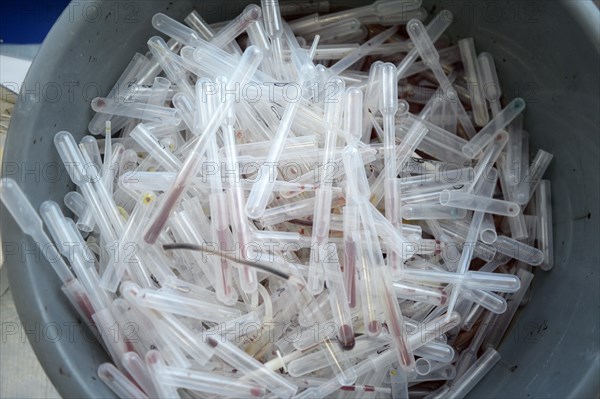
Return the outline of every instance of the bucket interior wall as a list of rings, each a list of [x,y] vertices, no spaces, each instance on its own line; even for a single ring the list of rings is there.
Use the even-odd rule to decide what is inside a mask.
[[[471,392],[471,397],[593,397],[599,390],[599,292],[598,288],[599,256],[599,92],[598,11],[591,1],[426,1],[423,6],[433,14],[446,7],[457,17],[448,32],[453,39],[474,36],[477,51],[489,50],[494,56],[505,96],[509,99],[519,96],[526,100],[525,129],[530,132],[532,153],[541,148],[554,154],[554,159],[546,175],[552,182],[555,258],[555,267],[550,273],[535,273],[533,298],[518,316],[500,348],[502,359],[492,372]],[[61,204],[64,194],[73,188],[53,145],[53,135],[60,130],[71,131],[77,140],[85,135],[92,112],[88,103],[95,96],[106,95],[135,52],[147,53],[147,38],[156,34],[150,23],[153,13],[162,12],[181,20],[195,7],[210,23],[237,16],[245,2],[203,1],[120,1],[74,2],[67,8],[46,39],[28,74],[12,120],[6,145],[3,174],[17,180],[36,208],[44,200],[51,199]],[[39,251],[26,251],[35,247],[32,240],[24,235],[2,206],[2,234],[12,293],[23,324],[28,330],[38,328],[40,332],[27,335],[47,374],[63,397],[114,397],[96,375],[98,365],[108,359],[92,332],[82,326],[61,292],[59,281]],[[50,326],[58,326],[60,337],[48,333]],[[352,6],[362,2],[331,2],[343,6]]]

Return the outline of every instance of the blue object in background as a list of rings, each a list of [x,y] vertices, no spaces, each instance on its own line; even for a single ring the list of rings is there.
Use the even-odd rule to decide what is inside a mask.
[[[22,1],[3,1],[0,7],[0,43],[15,44],[32,44],[41,43],[44,39],[52,26],[69,3],[69,0],[48,0],[44,1],[34,0],[26,0]]]

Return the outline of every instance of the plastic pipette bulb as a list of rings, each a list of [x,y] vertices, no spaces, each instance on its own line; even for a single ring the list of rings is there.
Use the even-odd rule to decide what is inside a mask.
[[[441,10],[427,26],[427,33],[433,42],[437,41],[442,34],[449,26],[453,20],[453,16],[451,12],[447,10]],[[397,66],[396,80],[400,80],[405,75],[409,68],[419,56],[419,51],[413,47]]]

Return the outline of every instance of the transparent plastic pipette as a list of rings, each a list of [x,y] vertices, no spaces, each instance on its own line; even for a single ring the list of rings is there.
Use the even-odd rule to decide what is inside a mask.
[[[246,204],[246,212],[249,217],[254,219],[258,218],[263,214],[268,202],[269,197],[273,190],[273,186],[278,174],[277,165],[281,156],[285,140],[288,135],[293,121],[301,102],[299,101],[293,101],[286,104],[285,109],[273,138],[272,146],[265,162],[261,167],[259,177],[251,191]],[[296,84],[302,88],[306,82],[310,80],[314,74],[314,66],[312,62],[302,65]]]
[[[397,30],[397,27],[391,27],[375,36],[357,48],[329,68],[329,72],[334,75],[338,75],[344,71],[360,59],[368,55],[372,50],[380,45],[394,35]]]
[[[275,77],[281,80],[287,78],[284,71],[283,50],[282,42],[283,30],[279,2],[278,0],[261,0],[261,7],[263,14],[263,21],[265,30],[271,42],[272,58],[273,58],[272,63],[273,70],[276,74]]]
[[[316,199],[314,208],[311,247],[311,254],[308,278],[308,288],[313,295],[322,292],[325,273],[324,267],[331,266],[323,264],[327,255],[325,245],[329,237],[329,231],[332,197],[332,179],[329,170],[334,167],[333,156],[335,150],[337,134],[337,127],[340,123],[343,103],[344,83],[340,78],[334,77],[327,82],[336,88],[334,97],[325,106],[325,117],[324,121],[326,130],[324,148],[320,187],[315,192]]]
[[[183,164],[174,183],[169,192],[165,193],[160,207],[152,221],[144,236],[144,240],[150,244],[155,242],[166,223],[171,212],[195,175],[197,171],[202,155],[206,150],[210,139],[215,134],[221,123],[226,109],[225,104],[221,104],[215,112],[203,133],[196,142]],[[241,86],[247,82],[258,66],[262,58],[262,54],[257,47],[252,46],[246,49],[234,73],[228,83],[228,90],[234,90],[237,83]]]
[[[385,167],[384,171],[385,214],[386,218],[397,228],[401,230],[402,226],[400,199],[400,186],[397,178],[396,139],[395,116],[398,111],[398,94],[396,80],[396,68],[394,64],[390,63],[386,63],[381,66],[380,90],[379,107],[380,111],[383,116],[384,126],[384,161]],[[388,261],[388,265],[395,269],[401,267],[403,264],[393,251],[388,251],[389,256]],[[401,158],[400,163],[405,162]]]
[[[439,62],[439,55],[421,21],[415,20],[411,20],[407,25],[407,31],[424,62],[430,67],[445,94],[445,98],[453,108],[457,115],[460,122],[468,137],[474,137],[476,133],[475,129],[470,119],[458,97],[457,93],[448,79]]]
[[[481,74],[478,63],[473,38],[466,38],[458,41],[459,46],[465,71],[465,78],[467,82],[467,88],[469,92],[473,109],[473,115],[475,123],[479,126],[483,126],[487,124],[489,120],[489,117],[486,100],[484,96],[483,87],[484,87],[480,79]]]
[[[98,369],[98,377],[104,382],[120,397],[139,398],[144,399],[149,397],[143,392],[111,363],[102,363]]]
[[[483,218],[485,213],[481,211],[475,211],[473,215],[460,258],[457,267],[456,273],[459,275],[464,275],[467,271],[473,257],[475,243],[477,242]],[[492,175],[482,181],[477,190],[477,192],[483,196],[492,197],[498,177],[495,169],[491,169]],[[448,303],[448,311],[451,312],[456,304],[462,283],[459,283],[454,286]]]
[[[520,211],[520,207],[517,203],[467,193],[459,190],[444,190],[440,193],[439,200],[441,205],[482,212],[486,213],[513,217],[518,215]]]
[[[410,348],[406,343],[405,328],[403,319],[391,283],[391,279],[387,275],[372,214],[369,208],[369,188],[364,169],[361,162],[356,149],[362,134],[362,92],[354,87],[347,90],[346,110],[347,126],[346,124],[347,145],[343,154],[344,166],[346,170],[348,198],[355,198],[365,234],[363,244],[363,250],[368,262],[366,266],[370,280],[379,287],[372,293],[379,292],[379,300],[384,309],[386,320],[393,332],[394,349],[401,367],[408,370],[414,368],[414,357]],[[366,327],[377,332],[379,323],[376,322]],[[376,300],[376,298],[365,298],[365,300]],[[407,259],[401,257],[401,261]]]
[[[537,231],[538,242],[544,255],[544,262],[539,266],[543,270],[549,270],[553,268],[554,261],[553,244],[552,206],[551,199],[551,182],[548,180],[541,180],[536,193],[536,211],[538,220]]]
[[[525,108],[525,101],[521,98],[515,98],[497,115],[474,136],[472,136],[468,143],[462,148],[463,152],[467,157],[472,158],[476,157],[483,148],[489,144],[494,139],[495,135],[503,129],[519,115]]]
[[[431,40],[431,41],[435,43],[449,26],[454,18],[451,12],[447,10],[441,10],[426,27],[427,33]],[[419,56],[419,52],[416,47],[411,49],[398,65],[396,78],[398,81],[406,75],[411,66]]]
[[[385,190],[385,180],[386,176],[396,176],[400,173],[408,158],[409,158],[430,130],[418,120],[412,124],[412,125],[408,132],[404,137],[400,145],[395,148],[395,157],[396,155],[395,169],[387,170],[388,166],[386,165],[383,172],[378,176],[371,189],[372,193],[371,198],[371,202],[376,206],[384,196]]]
[[[55,272],[65,285],[75,278],[69,267],[64,261],[55,245],[44,231],[42,220],[31,204],[18,184],[12,178],[4,177],[0,182],[0,198],[15,220],[23,232],[31,237],[38,246],[53,268]]]
[[[105,186],[102,185],[98,176],[94,168],[86,168],[87,162],[78,147],[70,133],[63,131],[56,134],[54,138],[54,142],[58,152],[73,182],[79,186],[92,212],[97,225],[107,243],[112,244],[117,240],[117,234],[115,228],[119,229],[123,227],[123,222],[112,197],[108,193]]]
[[[226,110],[223,128],[223,138],[226,157],[225,162],[225,166],[228,173],[233,173],[233,177],[228,177],[227,182],[228,186],[227,191],[227,202],[230,206],[234,216],[230,218],[233,234],[240,249],[246,248],[250,242],[252,235],[245,211],[246,198],[240,180],[240,173],[235,142],[235,134],[234,130],[235,116],[235,110],[231,99],[229,96],[226,100]],[[257,278],[256,271],[244,266],[240,266],[240,278],[242,289],[248,293],[256,292],[258,282]]]

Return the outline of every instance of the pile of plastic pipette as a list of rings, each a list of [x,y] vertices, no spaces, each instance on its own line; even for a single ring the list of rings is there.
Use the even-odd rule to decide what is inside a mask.
[[[247,7],[232,21],[210,26],[194,11],[182,23],[158,13],[151,22],[160,35],[148,39],[149,54],[136,54],[106,97],[93,99],[89,135],[77,142],[69,132],[57,132],[53,142],[76,188],[64,197],[65,213],[56,202],[45,201],[36,213],[16,181],[2,179],[1,199],[26,234],[35,239],[64,284],[63,290],[83,320],[97,329],[113,362],[100,365],[98,376],[120,397],[194,398],[199,397],[463,397],[499,361],[498,346],[519,307],[529,300],[533,270],[553,268],[550,182],[542,178],[553,156],[540,149],[531,160],[527,133],[523,128],[524,100],[504,98],[491,53],[477,53],[471,37],[452,45],[444,33],[453,20],[448,10],[429,17],[417,0],[380,0],[366,6],[324,15],[326,1],[285,10],[306,15],[283,20],[277,0]]]

